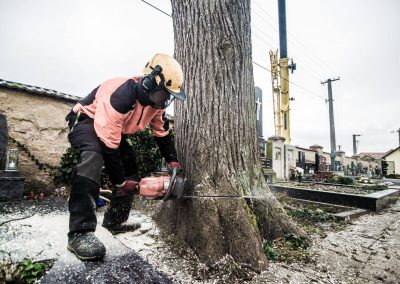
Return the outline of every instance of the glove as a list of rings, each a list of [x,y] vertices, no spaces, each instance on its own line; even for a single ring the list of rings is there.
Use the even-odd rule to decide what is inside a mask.
[[[138,189],[139,183],[135,181],[131,180],[126,180],[123,184],[119,186],[117,184],[117,196],[127,196],[131,195],[135,193],[138,193]]]
[[[180,169],[182,169],[183,168],[181,164],[182,163],[176,162],[171,162],[170,161],[169,166],[171,169],[171,170],[175,168]]]
[[[68,123],[68,126],[70,130],[72,129],[76,121],[77,115],[76,113],[71,110],[69,114],[65,117],[65,119]]]

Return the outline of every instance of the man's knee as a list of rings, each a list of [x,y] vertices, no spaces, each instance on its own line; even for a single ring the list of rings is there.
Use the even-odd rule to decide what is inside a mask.
[[[83,151],[81,154],[81,161],[77,166],[77,175],[85,177],[95,182],[100,186],[101,182],[101,172],[103,165],[103,159],[102,155],[97,152],[93,151]]]

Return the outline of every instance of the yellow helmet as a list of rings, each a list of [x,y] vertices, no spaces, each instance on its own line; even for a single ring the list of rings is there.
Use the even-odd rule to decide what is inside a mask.
[[[183,79],[183,72],[181,67],[179,63],[172,57],[166,54],[158,53],[147,63],[143,71],[144,75],[154,74],[155,80],[157,85],[162,85],[168,90],[171,95],[180,100],[185,100],[186,96],[182,87]],[[161,67],[161,72],[157,70],[160,70],[156,66]]]

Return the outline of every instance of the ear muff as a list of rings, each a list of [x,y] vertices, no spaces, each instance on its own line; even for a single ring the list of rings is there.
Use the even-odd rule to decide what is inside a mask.
[[[156,76],[159,76],[163,79],[161,74],[162,70],[161,66],[157,65],[153,68],[152,67],[152,72],[144,77],[142,81],[142,85],[144,89],[146,94],[147,94],[154,90],[158,84],[157,85]],[[160,83],[164,81],[162,80],[161,81]]]

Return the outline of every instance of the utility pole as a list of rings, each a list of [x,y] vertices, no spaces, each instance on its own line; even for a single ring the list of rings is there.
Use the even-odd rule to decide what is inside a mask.
[[[336,169],[335,167],[336,149],[335,129],[334,122],[333,102],[332,93],[332,88],[331,83],[335,81],[340,80],[340,77],[339,77],[335,79],[328,79],[324,82],[321,82],[322,86],[323,85],[328,82],[328,94],[329,108],[330,128],[330,132],[331,152],[331,171],[335,171]]]
[[[398,132],[399,136],[399,147],[400,145],[400,128],[397,130],[390,131],[392,132],[390,133]]]
[[[356,137],[361,136],[360,134],[353,134],[353,155],[357,155],[357,150],[358,142],[359,142]]]

